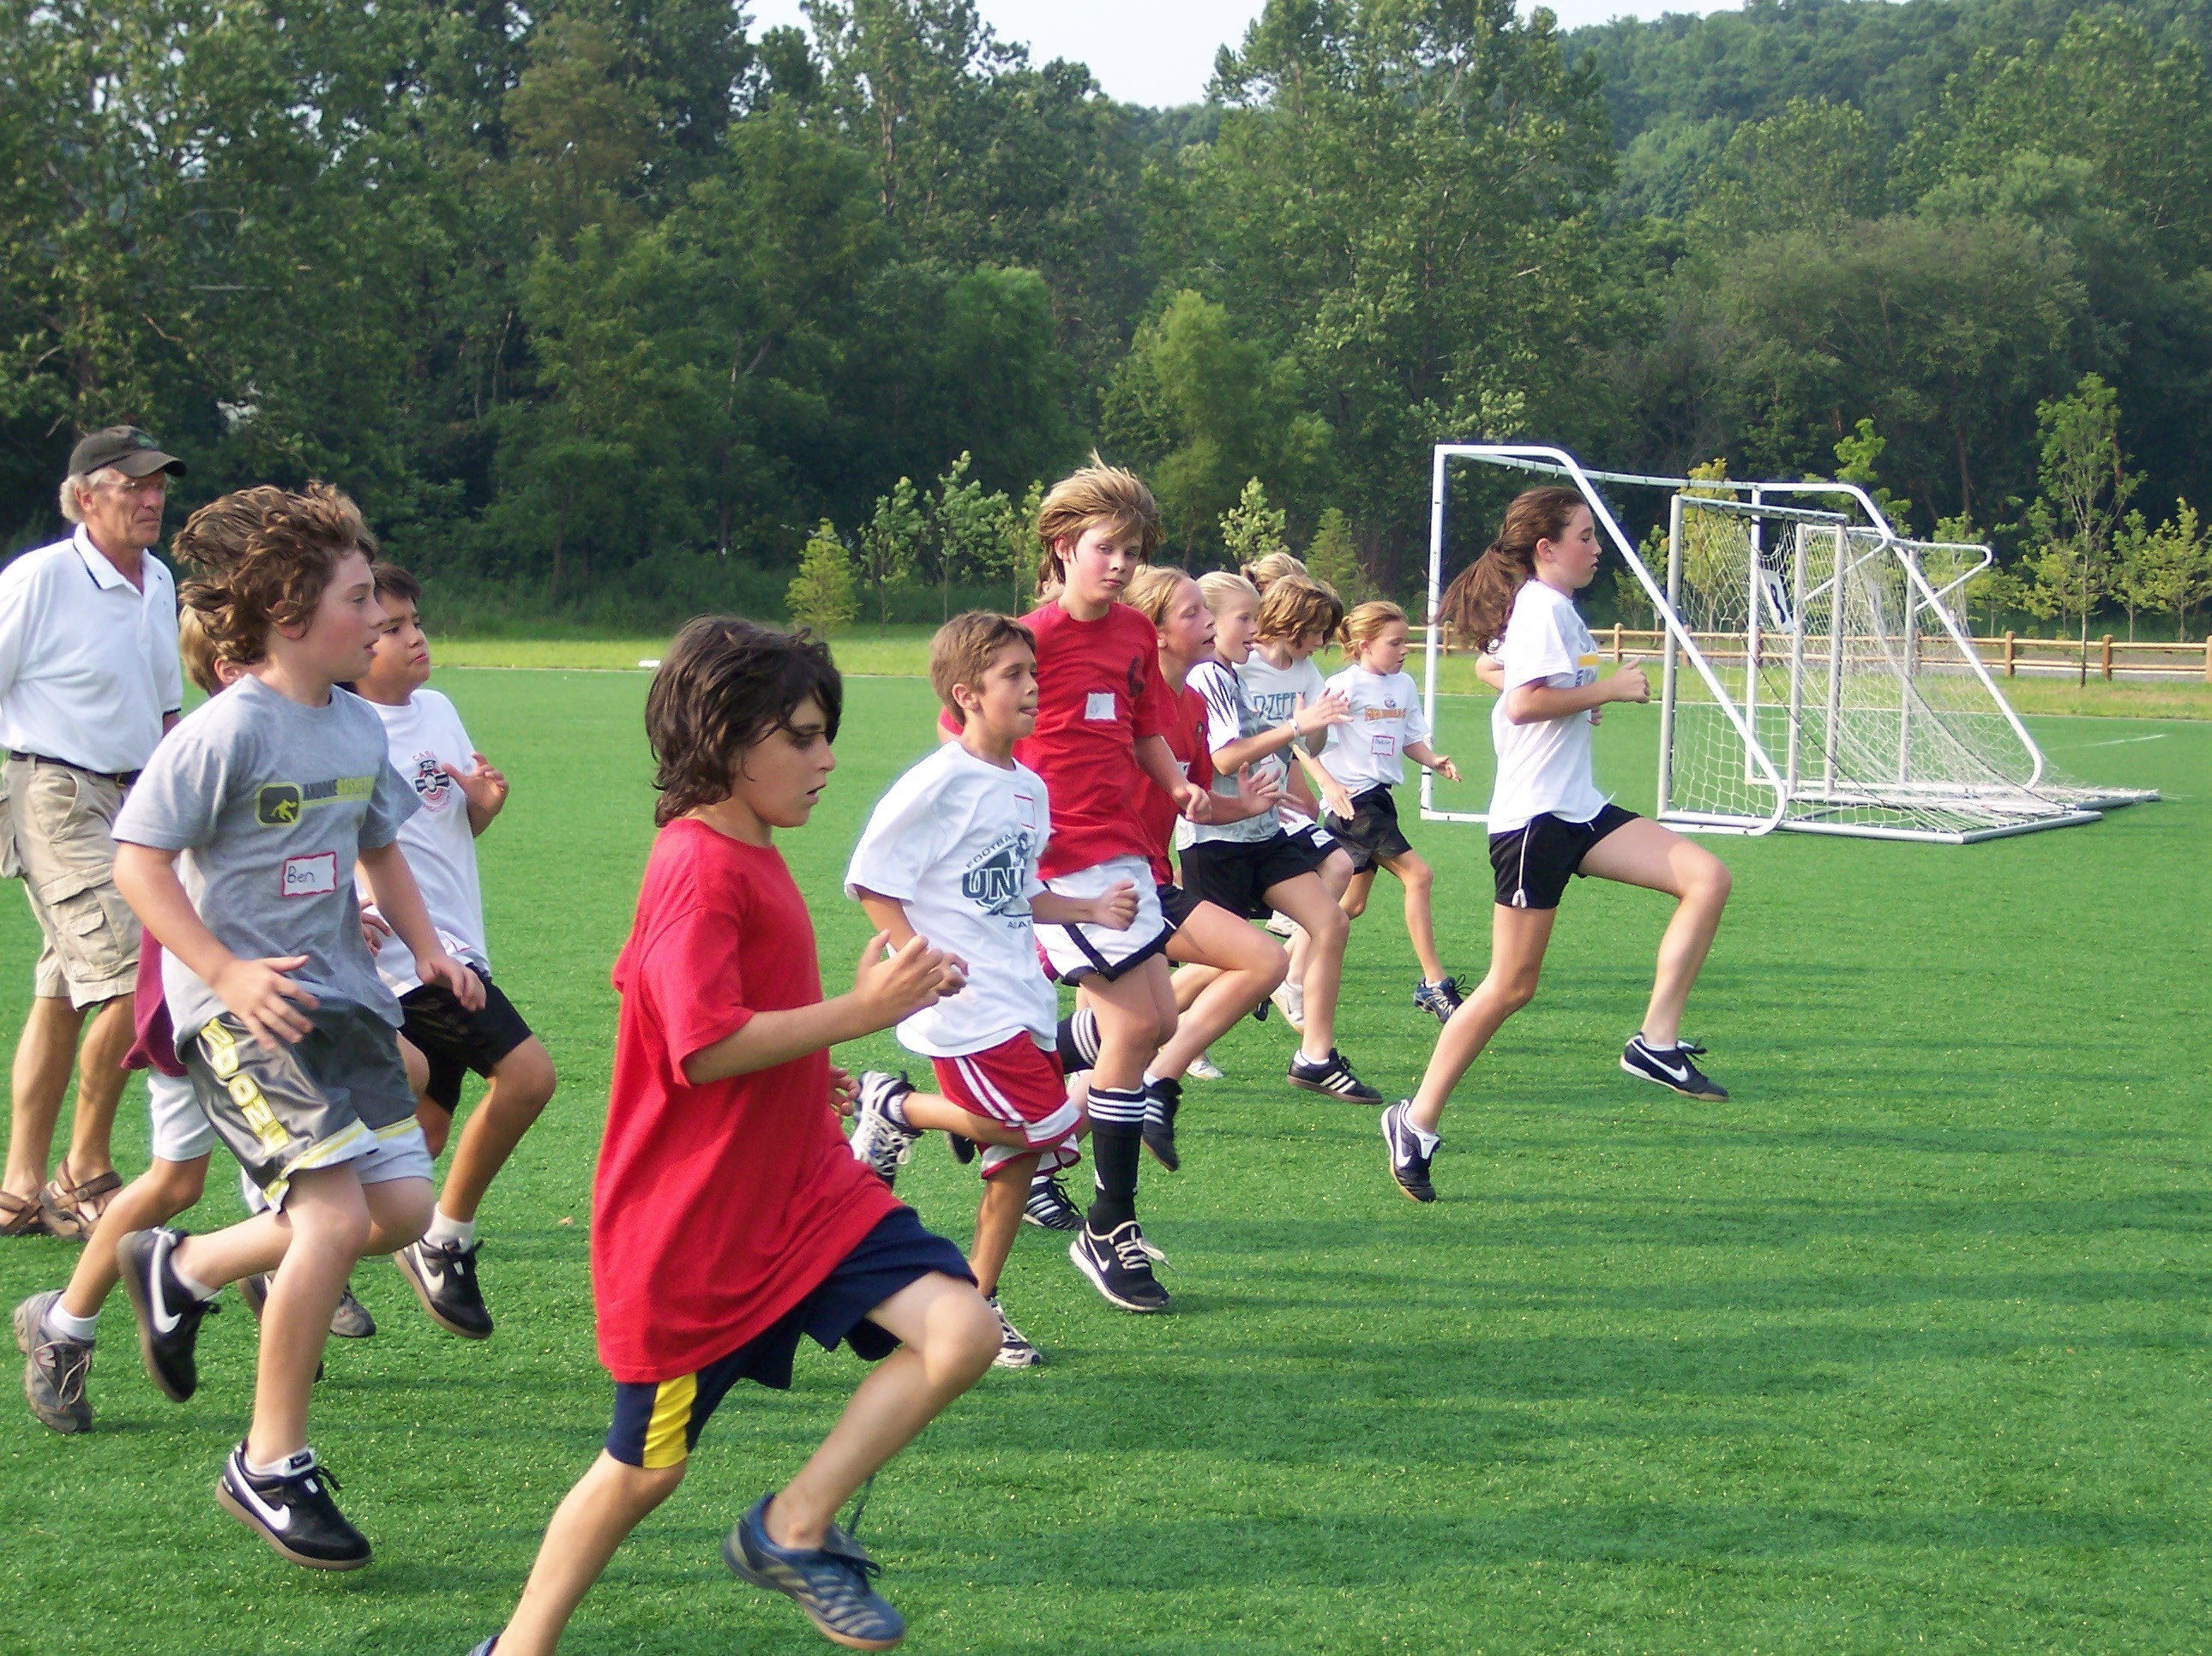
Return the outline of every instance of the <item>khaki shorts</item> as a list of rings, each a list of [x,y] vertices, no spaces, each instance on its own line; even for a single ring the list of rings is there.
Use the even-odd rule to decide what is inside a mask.
[[[125,793],[116,782],[67,767],[9,759],[5,765],[6,803],[0,833],[6,841],[0,866],[20,874],[44,940],[35,972],[35,994],[45,998],[68,998],[76,1008],[83,1009],[133,992],[141,943],[141,925],[112,883],[116,846],[111,831]]]

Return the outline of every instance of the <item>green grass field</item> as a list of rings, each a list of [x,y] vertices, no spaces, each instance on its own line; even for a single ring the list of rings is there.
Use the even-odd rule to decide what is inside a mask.
[[[2050,719],[2039,726],[2059,764],[2084,779],[2160,786],[2168,798],[2094,826],[1959,849],[1788,837],[1714,842],[1737,873],[1736,899],[1690,1017],[1735,1101],[1699,1107],[1628,1080],[1613,1060],[1639,1015],[1663,907],[1645,894],[1578,883],[1562,918],[1544,992],[1471,1073],[1446,1120],[1436,1207],[1408,1205],[1384,1174],[1373,1112],[1288,1090],[1280,1025],[1244,1025],[1215,1050],[1231,1078],[1188,1090],[1180,1175],[1146,1174],[1147,1231],[1172,1256],[1176,1315],[1138,1320],[1104,1308],[1043,1232],[1024,1230],[1005,1292],[1051,1367],[993,1374],[878,1481],[863,1526],[921,1651],[1039,1652],[2180,1651],[2204,1646],[2212,1515],[2212,1248],[2204,1100],[2212,725]],[[626,929],[651,830],[641,673],[447,670],[439,676],[516,792],[482,849],[499,977],[551,1046],[564,1086],[486,1206],[483,1278],[501,1329],[483,1345],[437,1333],[381,1260],[356,1277],[379,1336],[332,1345],[313,1433],[379,1556],[359,1574],[324,1578],[283,1565],[214,1505],[211,1485],[248,1402],[254,1326],[234,1301],[204,1332],[199,1395],[172,1406],[142,1374],[123,1298],[110,1302],[93,1379],[98,1429],[64,1440],[0,1407],[0,1652],[95,1656],[457,1655],[502,1621],[553,1505],[597,1448],[610,1397],[592,1350],[585,1230],[615,1013],[605,972]],[[707,1430],[690,1480],[617,1558],[563,1648],[594,1654],[823,1650],[792,1607],[732,1582],[716,1558],[722,1531],[823,1431],[857,1369],[808,1349],[793,1393],[738,1392]],[[815,909],[828,978],[843,980],[867,928],[837,887],[868,805],[930,739],[925,686],[865,678],[850,684],[841,767],[814,824],[784,844]],[[1435,1031],[1408,1004],[1413,964],[1387,892],[1356,932],[1340,1045],[1380,1088],[1409,1090]],[[1480,828],[1411,821],[1441,879],[1438,930],[1454,968],[1480,974],[1486,956],[1489,877]],[[1601,780],[1648,809],[1656,714],[1619,708],[1601,731]],[[934,1226],[964,1240],[975,1193],[937,1140],[919,1152],[901,1187]],[[35,936],[15,898],[0,901],[0,1022],[17,1027]],[[41,1240],[0,1244],[0,1299],[61,1282],[72,1249]],[[126,1166],[143,1165],[143,1094],[132,1088],[120,1137]],[[1483,743],[1472,703],[1454,709],[1445,742],[1464,755]],[[840,1052],[853,1069],[898,1061],[881,1036]],[[226,1223],[237,1206],[225,1178],[195,1222]]]

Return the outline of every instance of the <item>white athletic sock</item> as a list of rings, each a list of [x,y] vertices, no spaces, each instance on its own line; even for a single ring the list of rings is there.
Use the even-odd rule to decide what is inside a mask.
[[[197,1281],[175,1266],[173,1255],[169,1272],[181,1289],[198,1301],[205,1301],[212,1300],[219,1291]]]
[[[246,1471],[253,1477],[265,1478],[305,1471],[313,1463],[313,1452],[311,1447],[296,1452],[273,1463],[261,1464],[243,1456]]]
[[[1679,1050],[1679,1040],[1663,1045],[1651,1040],[1639,1030],[1636,1038],[1647,1050],[1656,1054],[1663,1054]]]
[[[1143,1074],[1141,1084],[1147,1089],[1157,1083],[1162,1078],[1147,1069]]]
[[[1422,1129],[1408,1119],[1405,1124],[1415,1137],[1424,1155],[1432,1154],[1440,1142],[1440,1135]]]
[[[96,1311],[92,1316],[79,1318],[65,1312],[58,1299],[46,1312],[44,1320],[49,1328],[70,1339],[86,1344],[94,1343],[99,1314]]]
[[[450,1218],[441,1208],[434,1209],[433,1217],[422,1239],[425,1244],[434,1247],[456,1247],[465,1249],[474,1244],[477,1226],[473,1220],[464,1221]]]

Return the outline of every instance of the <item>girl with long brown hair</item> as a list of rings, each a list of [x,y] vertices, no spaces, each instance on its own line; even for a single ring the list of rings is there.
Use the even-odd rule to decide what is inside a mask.
[[[1718,858],[1669,829],[1608,803],[1593,782],[1590,731],[1607,702],[1649,701],[1650,686],[1641,667],[1631,663],[1601,682],[1597,646],[1571,600],[1595,575],[1601,550],[1592,513],[1576,490],[1540,487],[1512,501],[1497,539],[1445,594],[1441,616],[1495,660],[1501,691],[1491,719],[1498,767],[1488,818],[1496,895],[1489,973],[1445,1025],[1416,1095],[1385,1111],[1382,1124],[1395,1180],[1412,1200],[1434,1200],[1429,1170],[1443,1110],[1458,1081],[1506,1019],[1533,998],[1561,897],[1571,877],[1595,876],[1667,893],[1678,905],[1661,943],[1654,986],[1641,1028],[1624,1048],[1623,1071],[1701,1101],[1724,1101],[1728,1095],[1695,1066],[1703,1049],[1680,1041],[1683,1007],[1715,936],[1731,885]]]

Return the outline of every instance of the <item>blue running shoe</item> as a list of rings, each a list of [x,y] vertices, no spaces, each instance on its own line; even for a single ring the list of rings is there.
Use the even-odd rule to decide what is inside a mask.
[[[1425,1149],[1419,1134],[1406,1119],[1410,1101],[1401,1101],[1384,1112],[1380,1126],[1389,1149],[1392,1176],[1403,1194],[1417,1203],[1432,1203],[1437,1199],[1431,1179],[1431,1163],[1441,1140],[1431,1140]]]
[[[1704,1047],[1685,1041],[1664,1049],[1648,1044],[1639,1031],[1624,1048],[1620,1067],[1628,1074],[1657,1083],[1686,1096],[1704,1101],[1728,1101],[1727,1090],[1702,1073],[1692,1061],[1693,1057],[1704,1055]]]
[[[1424,980],[1417,984],[1413,996],[1413,1003],[1417,1010],[1435,1016],[1441,1024],[1447,1024],[1463,1002],[1466,986],[1464,979],[1449,976],[1433,982]]]
[[[869,1585],[881,1570],[853,1538],[833,1523],[822,1549],[780,1548],[769,1538],[763,1520],[773,1493],[750,1508],[724,1543],[723,1556],[727,1568],[742,1580],[792,1598],[827,1639],[849,1648],[873,1651],[893,1649],[905,1637],[906,1625],[899,1612]]]

